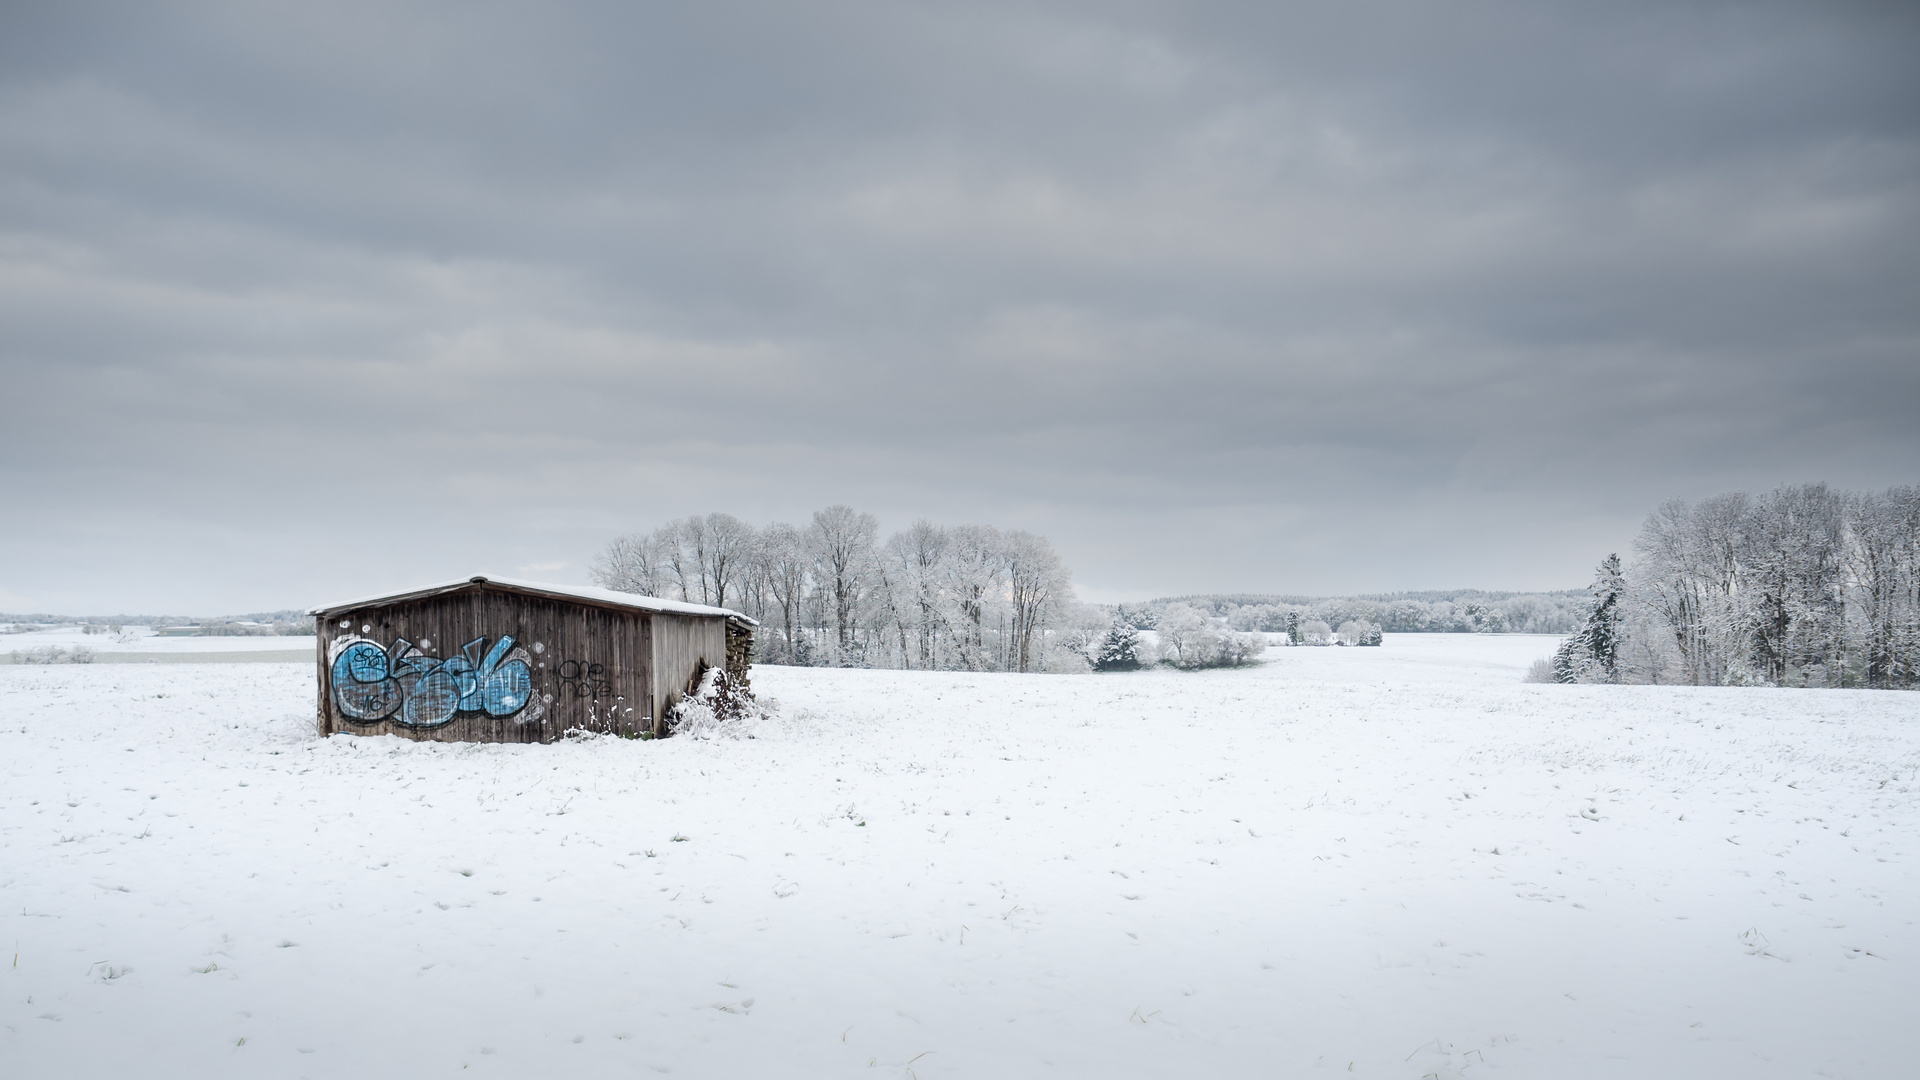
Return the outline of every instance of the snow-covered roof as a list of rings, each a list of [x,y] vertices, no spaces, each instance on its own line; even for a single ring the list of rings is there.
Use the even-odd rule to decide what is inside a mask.
[[[579,601],[604,606],[625,608],[657,613],[726,617],[757,625],[757,621],[739,612],[725,608],[649,597],[595,587],[532,582],[486,575],[478,575],[468,578],[311,608],[306,613],[313,617],[364,607],[420,599],[477,585],[483,585],[519,593]]]

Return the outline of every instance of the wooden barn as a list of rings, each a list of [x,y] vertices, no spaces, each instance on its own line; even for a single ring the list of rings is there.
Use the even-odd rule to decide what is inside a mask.
[[[478,577],[311,609],[317,632],[319,732],[396,735],[421,741],[550,742],[572,728],[634,736],[665,736],[666,710],[694,688],[707,667],[722,667],[745,680],[755,621],[732,610],[603,590]]]

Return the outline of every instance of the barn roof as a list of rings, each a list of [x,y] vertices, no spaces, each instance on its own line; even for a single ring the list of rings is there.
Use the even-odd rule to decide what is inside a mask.
[[[469,578],[315,607],[306,611],[309,616],[326,616],[337,612],[385,604],[417,600],[480,586],[490,587],[509,592],[581,602],[597,606],[637,610],[657,613],[725,617],[756,625],[757,621],[732,609],[655,598],[594,587],[531,582],[486,575],[477,575]]]

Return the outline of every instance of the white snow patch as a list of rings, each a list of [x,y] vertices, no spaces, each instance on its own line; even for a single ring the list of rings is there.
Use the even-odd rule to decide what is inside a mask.
[[[1450,1076],[1486,1068],[1533,1076],[1901,1075],[1916,992],[1917,694],[1534,685],[1519,680],[1549,639],[1391,635],[1380,649],[1277,649],[1253,669],[1082,676],[755,669],[754,688],[785,703],[749,740],[577,740],[551,746],[444,745],[312,734],[313,667],[303,664],[0,667],[0,1061],[7,1076],[877,1076]]]

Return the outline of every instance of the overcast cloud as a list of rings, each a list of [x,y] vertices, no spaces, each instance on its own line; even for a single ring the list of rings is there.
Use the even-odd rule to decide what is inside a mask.
[[[1849,488],[1920,482],[1920,18],[1911,4],[894,4],[731,4],[665,5],[9,5],[0,19],[1,610],[226,612],[296,605],[482,571],[573,581],[610,535],[713,509],[764,523],[846,501],[897,527],[917,517],[1025,528],[1051,536],[1091,600],[1222,590],[1311,592],[1580,586],[1661,499],[1819,479]]]

